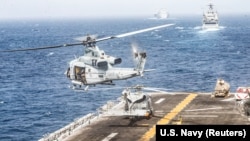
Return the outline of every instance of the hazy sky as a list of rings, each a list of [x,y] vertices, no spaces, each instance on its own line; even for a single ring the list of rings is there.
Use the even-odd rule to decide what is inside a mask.
[[[182,14],[197,15],[201,15],[203,11],[207,8],[207,3],[212,2],[219,13],[224,14],[240,13],[241,14],[250,14],[250,0],[0,0],[0,19],[7,19],[36,18],[72,18],[107,17],[111,17],[136,16],[146,16],[150,17],[160,9],[163,8],[167,9],[170,15]]]

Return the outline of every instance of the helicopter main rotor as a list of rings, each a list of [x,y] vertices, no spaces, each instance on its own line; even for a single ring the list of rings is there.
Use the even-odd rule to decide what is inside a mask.
[[[36,50],[49,49],[56,48],[67,47],[81,45],[88,47],[92,47],[93,46],[98,42],[99,42],[112,39],[119,38],[120,38],[137,34],[145,32],[162,28],[174,25],[175,24],[167,24],[159,26],[158,26],[145,29],[135,31],[126,33],[113,36],[106,37],[98,39],[96,39],[88,35],[87,34],[86,38],[81,40],[81,42],[75,43],[63,44],[61,45],[49,46],[34,48],[24,48],[20,49],[6,50],[1,50],[0,52],[10,52],[23,51]]]

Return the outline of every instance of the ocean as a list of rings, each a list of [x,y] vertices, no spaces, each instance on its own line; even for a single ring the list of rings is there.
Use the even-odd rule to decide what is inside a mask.
[[[143,77],[137,77],[126,80],[114,81],[115,86],[107,86],[97,85],[93,87],[87,92],[79,91],[75,91],[69,88],[71,84],[64,73],[68,67],[68,62],[78,56],[83,55],[83,46],[77,46],[43,50],[0,53],[0,135],[0,141],[33,141],[41,139],[44,134],[51,133],[61,128],[86,114],[96,112],[96,110],[110,100],[115,100],[121,96],[122,89],[114,89],[117,87],[124,87],[133,86],[138,84],[150,87],[164,88],[170,91],[199,92],[213,92],[217,78],[221,78],[230,83],[230,91],[235,92],[238,86],[249,86],[250,75],[248,72],[250,69],[250,20],[249,15],[220,16],[220,28],[217,30],[201,30],[201,16],[172,17],[165,20],[154,20],[145,18],[107,19],[97,19],[55,20],[34,20],[0,21],[0,50],[49,46],[76,42],[74,38],[91,34],[97,34],[99,38],[115,35],[164,24],[172,23],[175,25],[162,29],[141,33],[136,35],[99,42],[97,45],[109,55],[122,58],[122,63],[115,67],[134,67],[131,50],[131,43],[137,42],[138,48],[147,52],[147,61],[144,69],[155,69],[154,71],[146,72]],[[100,88],[115,88],[104,90]],[[95,92],[90,90],[95,88]]]

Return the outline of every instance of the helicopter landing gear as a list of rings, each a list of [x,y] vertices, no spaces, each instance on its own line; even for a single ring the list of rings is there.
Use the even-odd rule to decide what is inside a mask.
[[[125,103],[124,110],[126,111],[130,110],[129,109],[128,103]]]
[[[153,117],[153,111],[151,110],[147,112],[146,111],[145,118],[148,120]]]
[[[70,68],[68,67],[66,74],[67,78],[70,78]]]

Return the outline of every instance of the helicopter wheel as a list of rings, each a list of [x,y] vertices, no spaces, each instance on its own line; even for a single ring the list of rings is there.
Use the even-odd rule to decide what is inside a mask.
[[[145,116],[146,119],[149,120],[151,115],[150,114],[148,111]]]
[[[151,110],[147,112],[145,116],[147,120],[151,119],[153,116],[153,111]]]
[[[132,116],[134,117],[130,117],[130,121],[133,122],[137,121],[136,120],[136,117]]]

